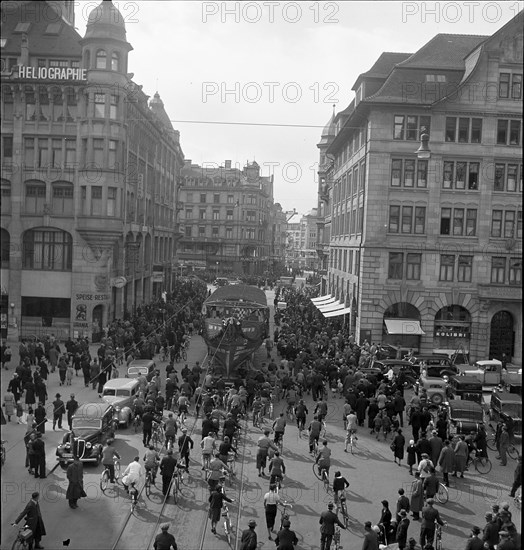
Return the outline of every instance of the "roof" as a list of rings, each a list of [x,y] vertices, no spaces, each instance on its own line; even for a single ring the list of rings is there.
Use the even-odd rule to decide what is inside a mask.
[[[512,393],[504,391],[502,392],[498,392],[494,393],[491,397],[497,397],[501,400],[515,402],[522,404],[522,396]]]
[[[482,406],[478,403],[473,401],[465,400],[449,400],[449,407],[455,410],[471,410],[478,411],[478,410],[482,411]]]
[[[381,78],[385,79],[390,73],[393,70],[394,66],[412,56],[412,53],[388,52],[383,52],[369,70],[360,74],[352,88],[353,90],[357,89],[362,79],[367,78]]]
[[[104,389],[109,388],[113,388],[124,389],[131,388],[137,384],[138,382],[136,378],[114,378],[116,379],[111,379],[107,381],[104,385]],[[137,365],[132,365],[135,366]]]
[[[126,41],[126,32],[124,19],[122,15],[113,3],[109,0],[103,0],[100,4],[91,11],[87,21],[85,38],[110,38]]]
[[[111,405],[107,403],[103,402],[104,403],[85,403],[79,406],[75,413],[75,417],[95,418],[99,418],[104,415],[104,414]]]
[[[227,285],[229,286],[220,287],[210,296],[205,300],[205,304],[211,304],[224,301],[241,301],[255,303],[259,305],[267,306],[267,300],[265,292],[255,286],[245,285]]]
[[[466,384],[474,384],[481,385],[481,383],[477,377],[464,375],[465,376],[458,376],[451,378],[454,380],[458,383],[458,382]]]

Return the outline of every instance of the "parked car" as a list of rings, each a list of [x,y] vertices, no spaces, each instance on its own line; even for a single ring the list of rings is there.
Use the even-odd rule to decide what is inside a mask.
[[[417,379],[417,374],[413,367],[413,365],[408,361],[398,359],[388,359],[384,360],[378,361],[375,360],[372,365],[373,367],[377,367],[381,369],[383,376],[392,368],[395,375],[396,376],[402,375],[405,385],[411,386],[414,385]]]
[[[432,366],[423,367],[423,369],[426,373],[427,376],[434,377],[438,377],[452,379],[460,374],[459,368],[453,365],[430,365]]]
[[[494,391],[491,396],[490,407],[490,418],[497,421],[500,419],[507,422],[510,417],[513,422],[513,434],[518,437],[522,437],[522,397],[518,395],[503,391],[503,392]]]
[[[494,359],[486,360],[477,361],[472,367],[468,368],[460,369],[463,374],[476,377],[484,386],[497,385],[504,383],[508,384],[521,383],[522,372],[521,370],[509,372],[507,369],[503,369],[501,361]]]
[[[82,462],[99,464],[101,458],[103,445],[113,432],[115,428],[114,419],[114,410],[112,405],[107,403],[87,403],[79,406],[72,419],[72,431],[65,434],[56,451],[57,459],[61,467],[66,468],[73,460],[74,452]]]
[[[114,410],[114,419],[117,425],[121,425],[125,428],[129,425],[133,418],[133,403],[139,392],[140,387],[138,379],[120,378],[116,378],[108,381],[104,386],[102,395],[102,399],[113,406]]]
[[[473,432],[478,433],[480,429],[484,424],[484,412],[482,406],[476,402],[465,400],[450,400],[447,406],[447,413],[449,421],[449,436],[452,438],[457,435],[467,435]]]
[[[427,401],[430,405],[439,406],[447,400],[447,382],[443,379],[439,377],[430,377],[421,375],[415,386],[415,394],[420,395],[424,389],[428,400]]]
[[[214,280],[213,285],[219,287],[228,285],[229,283],[228,279],[223,277],[219,277]]]
[[[126,378],[137,378],[141,375],[144,374],[149,382],[153,377],[156,369],[156,365],[154,361],[150,359],[136,359],[131,361],[128,367],[127,371]]]
[[[451,362],[448,356],[444,354],[418,354],[411,357],[409,361],[413,366],[413,367],[419,375],[421,370],[421,365],[426,367],[433,366],[447,367],[451,366]]]
[[[482,405],[483,401],[483,396],[482,385],[477,378],[469,376],[457,376],[449,379],[448,390],[448,394],[450,399],[474,401]]]

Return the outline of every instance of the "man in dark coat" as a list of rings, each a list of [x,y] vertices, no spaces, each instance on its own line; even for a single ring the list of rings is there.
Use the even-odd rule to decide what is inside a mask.
[[[66,472],[69,483],[66,494],[66,498],[68,499],[70,507],[74,509],[78,508],[77,501],[81,498],[87,496],[83,488],[83,463],[75,456],[73,463],[69,465]]]
[[[407,545],[407,538],[410,521],[407,517],[407,511],[403,509],[400,511],[399,516],[400,519],[397,526],[396,533],[396,541],[398,545],[399,550],[404,550]]]
[[[257,535],[255,531],[255,528],[257,524],[255,520],[250,520],[248,523],[248,529],[244,530],[242,533],[240,541],[240,550],[256,550],[258,542],[257,539]]]
[[[44,440],[43,442],[42,438],[42,434],[38,432],[37,437],[33,443],[33,449],[35,465],[34,474],[35,478],[46,478],[45,448]]]
[[[53,430],[55,430],[57,422],[60,430],[62,427],[62,423],[63,415],[65,411],[65,406],[61,398],[61,396],[58,392],[55,397],[57,398],[53,402]]]
[[[71,431],[72,429],[72,418],[79,406],[78,402],[75,400],[75,396],[76,395],[72,394],[70,396],[70,400],[66,403],[65,408],[67,412],[67,417],[69,428]]]
[[[483,541],[479,537],[481,530],[478,526],[474,526],[471,530],[471,536],[468,540],[466,544],[465,550],[484,550],[484,545]]]
[[[40,545],[41,538],[46,535],[46,532],[39,505],[39,492],[33,492],[31,496],[31,500],[29,501],[24,509],[12,525],[15,525],[19,523],[21,519],[25,517],[25,522],[33,533],[33,538],[30,543],[30,549],[32,550],[33,546],[32,547],[33,540],[35,544],[35,550],[43,549],[44,547]]]
[[[420,544],[422,549],[426,543],[434,544],[433,543],[435,532],[435,522],[442,526],[446,524],[440,517],[439,511],[433,508],[434,501],[431,497],[426,501],[426,505],[422,511],[422,519],[420,535]]]
[[[362,550],[379,550],[379,545],[377,533],[373,530],[371,522],[367,521],[364,525],[365,532],[363,541]]]
[[[177,550],[177,546],[175,538],[172,534],[168,532],[169,528],[169,524],[165,524],[161,526],[161,533],[156,536],[154,544],[154,550]]]
[[[359,426],[363,426],[365,418],[367,408],[369,404],[368,400],[365,396],[363,392],[360,392],[359,396],[356,402],[355,411],[357,415],[357,422]]]
[[[275,544],[277,545],[277,550],[294,550],[296,544],[298,544],[298,539],[294,531],[290,529],[291,524],[289,520],[285,519],[282,523],[282,529],[278,533],[275,540]]]
[[[177,460],[173,456],[173,451],[169,449],[166,456],[163,457],[160,463],[160,473],[162,477],[162,492],[164,496],[168,495],[169,490],[174,473],[177,466]]]
[[[403,487],[398,490],[399,497],[397,501],[396,510],[396,521],[398,525],[401,520],[401,513],[402,509],[408,513],[410,510],[410,502],[409,498],[405,494]]]
[[[339,520],[337,515],[333,512],[334,504],[330,502],[328,505],[328,510],[323,511],[320,516],[319,523],[320,523],[321,539],[320,546],[321,550],[329,550],[335,531],[335,525],[336,525],[345,530],[345,526]]]
[[[36,427],[37,431],[42,434],[45,434],[46,411],[42,403],[39,403],[34,412]]]

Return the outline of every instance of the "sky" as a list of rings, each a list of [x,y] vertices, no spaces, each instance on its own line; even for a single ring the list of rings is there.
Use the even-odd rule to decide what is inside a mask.
[[[285,209],[305,213],[317,206],[317,182],[318,144],[324,126],[333,113],[345,109],[355,95],[351,89],[359,74],[368,71],[382,52],[415,52],[438,33],[491,35],[522,10],[523,2],[308,2],[251,2],[115,1],[126,23],[127,39],[134,48],[129,55],[129,70],[148,95],[159,92],[174,128],[178,129],[185,158],[201,165],[220,166],[228,159],[240,168],[255,159],[261,167],[261,176],[274,175],[274,197]],[[88,14],[99,2],[75,2],[75,26],[83,37]]]

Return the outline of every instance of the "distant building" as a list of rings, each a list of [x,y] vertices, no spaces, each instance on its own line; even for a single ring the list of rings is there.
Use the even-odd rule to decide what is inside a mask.
[[[332,294],[351,309],[349,328],[360,341],[381,341],[423,352],[469,350],[472,359],[500,358],[504,352],[514,363],[521,364],[522,348],[522,19],[521,14],[491,36],[438,34],[415,53],[383,53],[369,71],[358,76],[353,87],[356,96],[347,108],[328,121],[320,142],[319,195],[320,229],[318,252],[326,271],[323,292]],[[429,136],[429,152],[418,151],[422,135]]]
[[[182,214],[180,218],[180,264],[193,269],[216,270],[217,274],[261,275],[272,268],[282,247],[280,232],[282,221],[274,204],[273,195],[273,176],[265,177],[260,175],[260,167],[255,161],[247,164],[241,169],[232,166],[229,160],[221,167],[203,167],[186,160],[181,176],[180,196]]]
[[[301,217],[297,214],[288,221],[287,228],[287,239],[286,262],[288,267],[299,271],[308,270],[317,270],[319,265],[319,260],[317,255],[318,221],[317,209],[316,208]]]
[[[2,3],[1,95],[1,234],[2,328],[8,323],[19,325],[22,337],[52,334],[59,338],[84,335],[97,340],[108,322],[173,287],[172,263],[176,263],[176,186],[183,159],[178,133],[172,126],[158,94],[151,100],[133,80],[128,65],[129,45],[123,17],[111,1],[104,1],[90,12],[84,38],[74,30],[74,1]]]

